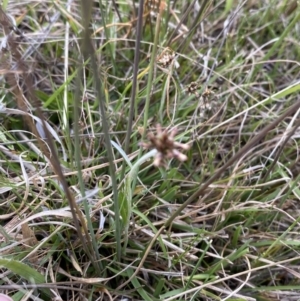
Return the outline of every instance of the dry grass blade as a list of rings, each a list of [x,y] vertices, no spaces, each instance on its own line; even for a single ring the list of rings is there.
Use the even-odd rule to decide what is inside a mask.
[[[165,227],[170,226],[174,220],[181,212],[185,208],[190,204],[198,197],[205,193],[205,191],[209,186],[211,184],[221,176],[226,170],[229,167],[236,161],[249,151],[257,142],[265,137],[269,131],[273,129],[283,120],[288,116],[292,115],[299,110],[300,106],[300,102],[297,102],[292,106],[284,113],[270,124],[268,125],[258,134],[247,143],[244,147],[239,150],[239,152],[226,162],[220,169],[216,171],[214,175],[210,177],[210,179],[203,184],[200,188],[187,199],[178,209],[166,222]]]
[[[282,1],[161,1],[157,0],[123,1],[65,1],[5,0],[0,10],[0,75],[1,79],[0,100],[0,272],[0,291],[16,299],[57,300],[140,300],[149,301],[189,299],[194,301],[279,299],[293,301],[299,299],[300,207],[299,161],[300,153],[299,104],[300,79],[297,21],[300,15],[294,2],[288,5]],[[7,262],[22,263],[31,269],[28,276],[3,265],[3,259]],[[36,271],[39,281],[30,280]]]
[[[2,8],[0,11],[0,23],[2,26],[5,33],[7,33],[7,45],[8,49],[6,51],[10,53],[12,60],[15,64],[9,67],[6,62],[5,68],[17,69],[22,76],[20,78],[17,73],[9,72],[6,75],[6,81],[11,88],[17,102],[17,105],[20,110],[26,113],[32,110],[34,110],[42,122],[45,134],[47,139],[45,140],[41,137],[34,121],[29,114],[23,115],[24,120],[33,134],[38,140],[39,145],[43,153],[49,160],[62,185],[69,203],[78,235],[80,238],[87,254],[93,263],[95,259],[91,256],[92,253],[89,249],[90,244],[88,231],[87,230],[83,215],[75,201],[69,189],[61,168],[60,164],[54,145],[52,136],[49,131],[42,111],[41,103],[36,96],[34,91],[33,80],[20,51],[18,46],[18,42],[14,36],[10,32],[12,26]],[[48,143],[51,153],[45,145],[46,141]],[[81,227],[83,228],[85,235],[83,237]]]
[[[13,31],[18,34],[21,35],[23,34],[17,29],[15,25],[13,25],[8,17],[3,10],[1,6],[0,7],[0,24],[2,25],[5,35],[8,36],[12,33],[10,32]]]
[[[84,27],[83,38],[83,51],[85,56],[90,59],[94,77],[95,89],[99,104],[102,120],[103,131],[107,150],[107,154],[109,163],[109,167],[112,180],[112,185],[114,202],[115,220],[115,238],[116,240],[117,258],[119,262],[121,259],[121,230],[120,215],[118,193],[117,183],[116,176],[116,169],[114,163],[114,159],[111,142],[109,130],[109,124],[107,119],[106,114],[104,99],[103,95],[101,79],[98,72],[98,67],[99,63],[97,61],[94,48],[91,39],[89,25],[93,3],[92,1],[82,1],[82,10]]]

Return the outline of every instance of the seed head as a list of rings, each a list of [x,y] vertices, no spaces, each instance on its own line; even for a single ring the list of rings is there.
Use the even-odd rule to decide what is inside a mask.
[[[191,145],[181,143],[174,141],[175,136],[177,133],[177,129],[173,128],[171,131],[163,130],[159,124],[157,124],[156,129],[156,136],[153,132],[147,133],[148,142],[143,142],[139,144],[146,149],[156,149],[157,153],[154,160],[154,166],[164,166],[166,161],[170,159],[175,158],[182,162],[187,160],[187,156],[180,151],[185,151],[189,149]]]

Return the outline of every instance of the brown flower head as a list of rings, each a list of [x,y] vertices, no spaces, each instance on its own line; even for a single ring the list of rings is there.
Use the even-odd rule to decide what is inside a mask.
[[[147,137],[149,142],[145,143],[143,142],[139,144],[146,149],[157,149],[157,154],[155,155],[154,164],[156,166],[161,166],[165,165],[165,161],[174,158],[178,159],[180,161],[186,161],[188,157],[181,152],[182,151],[190,149],[190,145],[181,143],[174,141],[175,136],[178,130],[175,128],[168,132],[167,130],[162,130],[161,126],[157,123],[156,130],[156,135],[152,132],[148,133]]]
[[[175,58],[175,53],[172,49],[168,47],[169,48],[164,49],[160,55],[156,58],[157,63],[159,63],[162,67],[166,68],[172,64]]]

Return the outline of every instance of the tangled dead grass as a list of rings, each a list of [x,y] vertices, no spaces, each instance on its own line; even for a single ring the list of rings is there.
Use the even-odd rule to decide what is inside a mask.
[[[3,32],[0,63],[2,80],[0,144],[1,155],[0,178],[0,242],[1,292],[10,294],[15,299],[28,298],[39,300],[217,300],[298,300],[299,290],[299,205],[298,171],[299,163],[299,55],[297,38],[299,34],[297,2],[246,1],[237,3],[208,1],[200,4],[183,2],[165,3],[146,3],[140,30],[142,38],[138,39],[139,18],[132,3],[94,2],[89,25],[92,31],[89,37],[85,32],[85,19],[81,18],[82,9],[77,2],[11,1],[0,17]],[[104,136],[103,115],[98,109],[100,101],[104,101],[110,136],[114,150],[114,173],[109,169],[108,146]],[[113,180],[117,183],[122,231],[117,234]],[[97,73],[87,57],[88,47],[81,41],[91,41],[98,61]],[[154,147],[158,152],[154,160],[140,160]],[[156,37],[158,49],[153,66],[150,60]],[[139,43],[140,61],[135,64],[136,47]],[[102,94],[99,99],[96,83],[101,80]],[[148,80],[153,67],[153,78],[147,91]],[[122,247],[122,258],[118,258],[118,242]],[[160,28],[153,30],[160,17]],[[128,133],[128,122],[134,121]],[[138,166],[137,176],[132,172]]]

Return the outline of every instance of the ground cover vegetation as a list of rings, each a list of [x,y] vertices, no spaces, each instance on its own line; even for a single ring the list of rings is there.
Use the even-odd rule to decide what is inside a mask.
[[[300,60],[300,12],[298,1],[276,0],[263,1],[209,0],[71,1],[5,0],[0,11],[1,46],[0,53],[1,87],[0,108],[0,292],[16,300],[245,300],[299,300],[300,292],[299,188]]]

